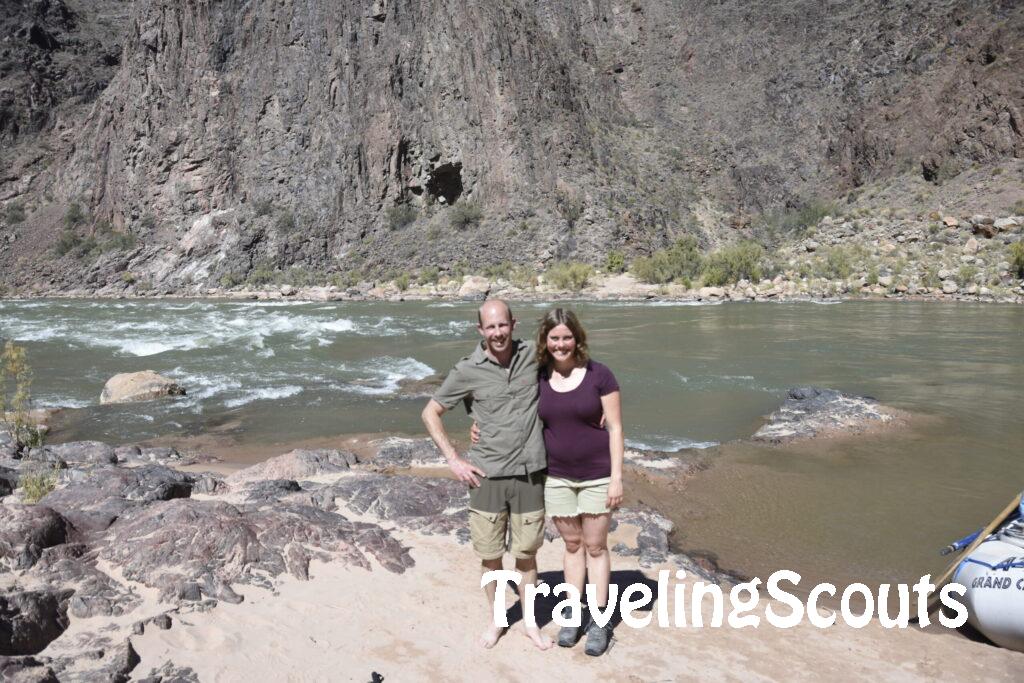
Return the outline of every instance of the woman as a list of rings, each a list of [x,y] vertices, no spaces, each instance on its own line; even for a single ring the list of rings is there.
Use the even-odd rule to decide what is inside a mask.
[[[607,540],[612,511],[622,503],[622,468],[624,449],[619,385],[608,367],[589,358],[585,332],[574,313],[563,308],[555,308],[541,320],[537,341],[537,356],[540,369],[538,411],[544,423],[543,433],[548,460],[548,474],[545,487],[545,506],[565,544],[564,565],[565,580],[583,593],[585,579],[595,586],[598,605],[588,605],[603,612],[607,604],[610,575],[610,560]],[[606,651],[611,635],[611,622],[602,628],[586,616],[579,628],[563,627],[558,634],[558,645],[571,648],[586,633],[585,653],[596,657]]]

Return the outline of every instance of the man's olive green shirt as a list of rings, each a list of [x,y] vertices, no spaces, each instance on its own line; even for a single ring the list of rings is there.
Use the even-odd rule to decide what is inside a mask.
[[[508,368],[504,368],[487,355],[483,340],[471,355],[459,360],[432,398],[447,409],[452,409],[460,402],[468,399],[471,414],[480,429],[480,440],[470,448],[466,457],[489,477],[521,475],[538,471],[547,467],[541,421],[538,415],[538,369],[534,343],[513,340],[513,354]]]

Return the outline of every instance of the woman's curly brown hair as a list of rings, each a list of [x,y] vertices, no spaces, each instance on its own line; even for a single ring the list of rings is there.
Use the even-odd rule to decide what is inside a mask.
[[[539,322],[536,345],[536,354],[538,365],[543,368],[547,367],[554,361],[547,349],[547,337],[551,330],[559,325],[565,325],[573,335],[576,344],[574,352],[575,361],[579,364],[586,363],[589,358],[586,333],[575,314],[570,310],[558,307],[548,312]]]

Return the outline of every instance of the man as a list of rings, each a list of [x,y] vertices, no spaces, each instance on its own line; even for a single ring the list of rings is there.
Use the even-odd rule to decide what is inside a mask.
[[[478,330],[483,339],[471,355],[459,360],[422,412],[423,421],[456,478],[470,486],[470,531],[473,548],[481,560],[483,573],[501,569],[507,532],[510,536],[509,549],[515,559],[515,570],[524,576],[519,586],[521,604],[525,605],[526,586],[535,584],[537,575],[536,553],[543,541],[544,517],[543,491],[546,462],[541,423],[537,414],[538,386],[534,344],[511,338],[516,323],[507,304],[499,300],[489,300],[478,310]],[[472,415],[480,430],[480,440],[471,447],[465,458],[460,457],[450,442],[442,422],[442,415],[463,401],[470,402]],[[482,646],[492,648],[503,632],[491,618],[497,582],[489,582],[485,588],[487,603],[488,625],[481,637]],[[536,626],[527,626],[524,621],[525,634],[543,651],[553,644]]]

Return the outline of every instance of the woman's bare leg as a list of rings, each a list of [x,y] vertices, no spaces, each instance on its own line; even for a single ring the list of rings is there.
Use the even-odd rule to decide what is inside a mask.
[[[590,607],[604,608],[607,604],[610,578],[610,557],[607,545],[607,541],[611,517],[611,512],[602,514],[582,514],[582,537],[585,550],[585,565],[587,577],[590,583],[595,585],[598,604]]]
[[[573,517],[552,517],[555,525],[564,542],[565,548],[563,564],[565,581],[574,586],[583,594],[587,568],[587,562],[583,544],[583,530],[580,516]]]

